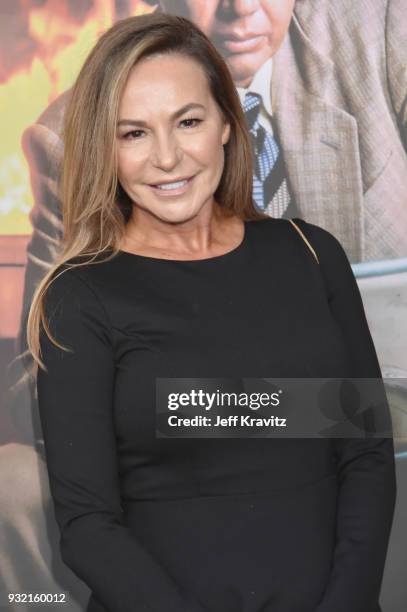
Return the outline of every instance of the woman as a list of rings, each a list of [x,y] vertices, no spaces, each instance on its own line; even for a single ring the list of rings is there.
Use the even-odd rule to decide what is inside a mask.
[[[380,377],[380,370],[356,282],[342,246],[328,231],[301,220],[271,219],[256,211],[251,197],[252,173],[250,141],[238,97],[226,65],[206,37],[190,21],[161,13],[121,20],[102,36],[86,61],[73,88],[65,119],[62,185],[64,244],[59,260],[38,288],[30,311],[28,343],[38,365],[37,388],[51,490],[61,534],[61,558],[92,590],[87,612],[183,611],[240,612],[376,612],[395,500],[393,439],[160,438],[155,435],[155,386],[157,378],[324,377]]]

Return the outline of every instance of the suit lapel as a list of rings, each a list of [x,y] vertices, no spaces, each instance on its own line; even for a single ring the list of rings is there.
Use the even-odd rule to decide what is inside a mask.
[[[360,166],[357,124],[355,118],[335,103],[335,90],[334,65],[331,59],[318,51],[303,30],[297,8],[291,21],[289,33],[273,59],[272,88],[272,102],[275,125],[282,147],[292,191],[302,216],[308,221],[322,226],[335,235],[342,243],[351,261],[361,261],[363,251],[363,221],[362,217],[363,189]],[[306,5],[306,10],[310,10],[311,4],[300,2],[296,6]]]

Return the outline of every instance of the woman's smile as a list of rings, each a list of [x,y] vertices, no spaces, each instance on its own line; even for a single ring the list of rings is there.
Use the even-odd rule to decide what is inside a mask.
[[[157,195],[161,197],[171,197],[181,195],[189,191],[191,185],[196,175],[184,180],[173,182],[163,183],[159,185],[149,185],[152,191]]]

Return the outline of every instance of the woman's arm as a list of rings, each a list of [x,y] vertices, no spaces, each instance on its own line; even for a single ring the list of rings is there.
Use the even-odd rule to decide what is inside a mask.
[[[333,442],[338,462],[338,474],[340,486],[337,513],[337,537],[332,569],[324,596],[315,612],[377,612],[382,579],[388,544],[393,518],[396,496],[396,483],[393,438],[334,438]],[[372,378],[381,379],[381,372],[375,349],[366,318],[360,292],[346,253],[337,239],[323,228],[300,220],[300,226],[318,254],[322,274],[332,314],[338,322],[348,349],[354,378]],[[387,402],[385,402],[387,414],[390,420]]]
[[[149,553],[123,524],[113,417],[114,367],[109,324],[103,306],[89,285],[76,270],[68,270],[53,282],[47,295],[46,312],[52,334],[62,344],[74,349],[73,353],[64,352],[51,343],[43,330],[41,334],[42,358],[49,371],[39,370],[37,378],[39,409],[43,431],[48,472],[56,519],[61,533],[60,548],[63,561],[88,585],[102,605],[110,612],[139,612],[143,611],[166,612],[202,612],[203,608],[196,602],[191,600],[165,569]]]

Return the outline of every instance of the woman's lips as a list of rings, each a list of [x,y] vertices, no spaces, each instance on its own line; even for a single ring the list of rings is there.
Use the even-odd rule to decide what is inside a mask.
[[[264,35],[261,35],[241,40],[223,39],[222,46],[229,51],[233,53],[241,53],[255,50],[258,47],[264,43],[268,38]]]
[[[194,175],[187,180],[186,184],[182,185],[181,187],[169,189],[161,189],[153,185],[149,185],[152,190],[153,190],[155,194],[165,197],[169,197],[183,194],[187,192],[190,186],[193,181]]]

